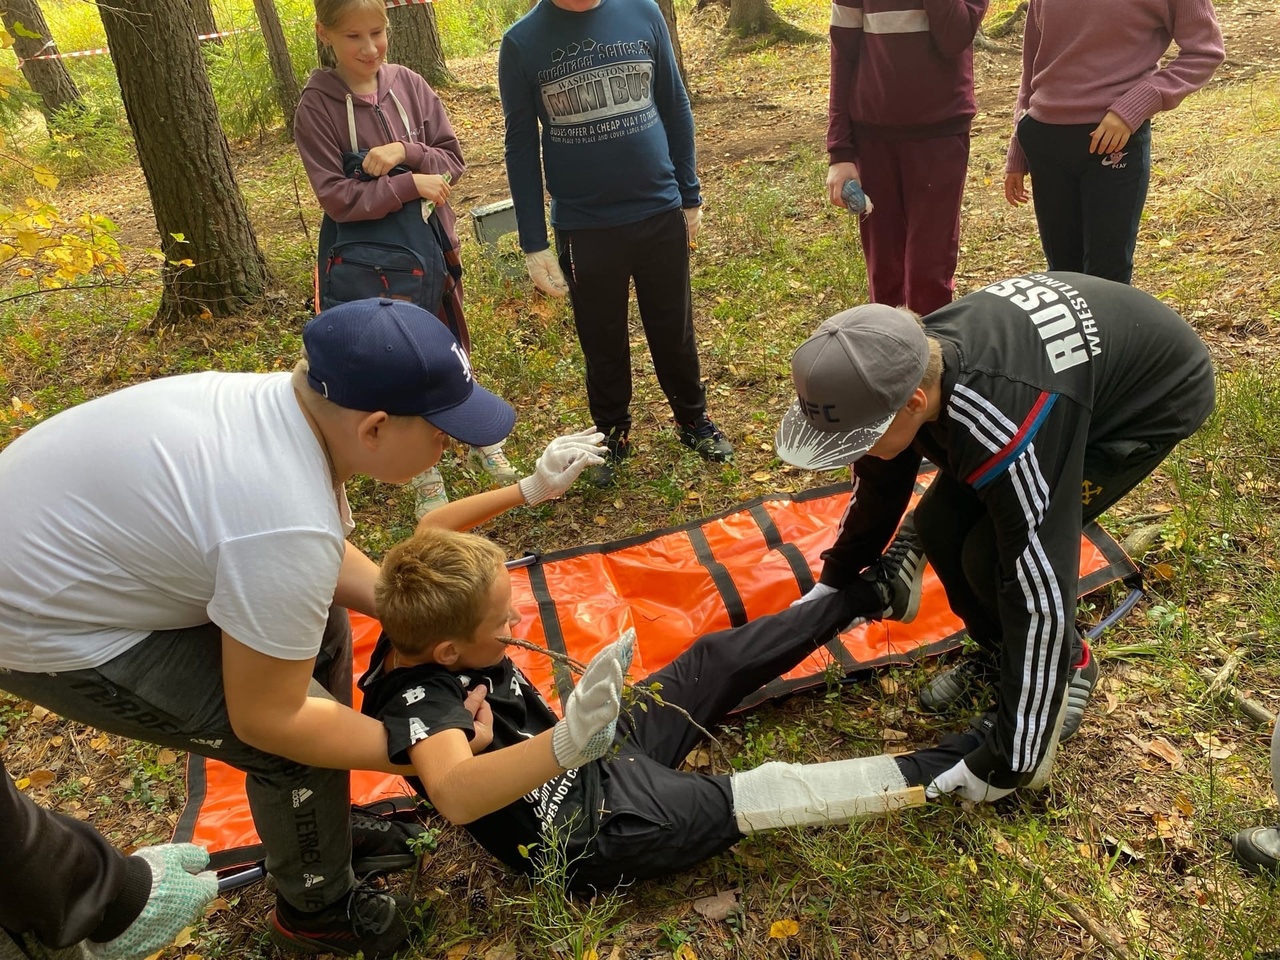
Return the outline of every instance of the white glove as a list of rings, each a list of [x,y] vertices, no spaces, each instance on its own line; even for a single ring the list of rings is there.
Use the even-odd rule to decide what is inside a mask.
[[[633,628],[627,630],[614,642],[603,649],[590,661],[565,705],[563,718],[553,727],[552,746],[556,761],[564,769],[576,768],[601,758],[613,743],[625,675],[630,666],[634,650],[635,632]]]
[[[538,252],[526,254],[526,267],[530,278],[538,289],[549,296],[559,298],[566,296],[569,290],[556,256],[549,248]]]
[[[808,592],[789,605],[795,607],[811,601],[818,600],[838,592],[837,588],[819,582]]]
[[[942,795],[955,794],[966,800],[976,803],[996,801],[1014,792],[1014,788],[997,788],[981,780],[971,772],[965,761],[961,760],[957,764],[941,774],[926,786],[926,798],[937,799]]]
[[[699,233],[702,220],[703,208],[699,207],[684,208],[683,212],[686,222],[688,242],[691,247],[696,247],[697,238]]]
[[[605,436],[593,426],[580,431],[555,438],[550,442],[536,462],[535,472],[519,481],[519,488],[527,503],[533,505],[562,495],[587,466],[603,463],[605,450],[601,444]]]

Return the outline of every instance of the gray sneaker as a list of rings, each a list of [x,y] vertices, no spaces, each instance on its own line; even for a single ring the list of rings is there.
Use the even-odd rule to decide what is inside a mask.
[[[920,608],[924,570],[926,562],[924,552],[915,534],[913,518],[909,515],[903,522],[898,533],[883,554],[862,574],[863,578],[874,583],[885,605],[881,618],[906,623],[913,622]]]
[[[1245,869],[1255,873],[1268,873],[1280,876],[1280,827],[1256,827],[1237,832],[1230,841],[1234,856]]]
[[[968,701],[972,694],[990,683],[997,670],[987,654],[980,652],[963,657],[955,666],[940,673],[921,687],[918,693],[919,704],[925,711],[933,713],[944,713]]]
[[[1083,649],[1083,656],[1073,669],[1067,691],[1067,702],[1059,742],[1065,742],[1076,734],[1081,724],[1086,707],[1099,676],[1099,666],[1087,641],[1082,641]]]

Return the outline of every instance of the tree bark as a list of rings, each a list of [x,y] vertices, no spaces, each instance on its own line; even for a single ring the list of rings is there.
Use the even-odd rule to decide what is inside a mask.
[[[211,0],[190,0],[193,21],[196,34],[202,36],[217,33],[217,27]],[[222,44],[222,37],[213,37],[200,42]]]
[[[741,37],[753,37],[762,33],[777,33],[780,27],[786,27],[786,22],[774,12],[768,0],[732,0],[728,13],[728,29]]]
[[[299,88],[281,23],[273,0],[253,0],[274,78],[277,97],[283,114],[287,136],[291,141],[293,137],[293,122],[300,95]]]
[[[13,50],[19,60],[24,77],[31,88],[41,99],[41,109],[51,129],[54,115],[62,107],[80,103],[80,93],[61,59],[28,60],[38,54],[57,54],[57,49],[37,0],[6,0],[7,4],[2,11],[4,24],[8,32],[14,36]],[[24,33],[36,34],[36,37],[23,36]]]
[[[432,87],[442,87],[456,82],[445,61],[434,10],[432,3],[412,3],[407,5],[388,8],[390,29],[387,61],[406,66],[423,76]]]
[[[683,59],[677,24],[677,18],[673,0],[656,0],[666,22],[670,36],[676,62],[680,76],[687,90],[689,89],[689,82]]]
[[[109,0],[98,3],[126,111],[150,196],[165,262],[162,268],[163,291],[157,319],[166,324],[194,315],[227,316],[260,298],[270,278],[236,180],[196,36],[189,0]]]

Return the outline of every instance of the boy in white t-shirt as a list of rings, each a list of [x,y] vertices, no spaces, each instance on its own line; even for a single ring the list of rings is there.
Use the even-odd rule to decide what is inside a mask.
[[[285,946],[310,952],[389,954],[407,938],[403,901],[355,881],[351,848],[362,871],[406,865],[403,833],[388,840],[388,824],[350,813],[348,770],[392,770],[383,725],[350,709],[351,661],[347,608],[372,614],[376,564],[344,539],[354,529],[342,484],[357,474],[402,484],[437,462],[450,437],[479,447],[504,439],[515,421],[513,408],[475,383],[466,357],[444,325],[422,309],[399,301],[365,299],[318,314],[304,329],[305,358],[291,374],[200,373],[139,384],[62,412],[14,441],[0,456],[0,541],[6,544],[6,562],[0,569],[0,689],[111,732],[220,759],[246,772],[248,798],[278,891],[272,934]],[[533,502],[562,493],[585,465],[598,461],[591,436],[554,440],[574,447],[572,457],[544,455],[537,473],[502,493],[513,502]]]

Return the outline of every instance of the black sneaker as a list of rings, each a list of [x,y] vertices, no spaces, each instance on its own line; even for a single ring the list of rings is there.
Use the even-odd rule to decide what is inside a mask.
[[[1280,827],[1255,827],[1238,832],[1230,840],[1233,853],[1238,862],[1247,870],[1256,873],[1269,873],[1280,877]]]
[[[966,701],[970,694],[989,683],[994,677],[996,670],[988,655],[982,652],[966,656],[954,666],[936,675],[919,689],[918,696],[919,705],[927,712],[944,713]]]
[[[410,933],[405,918],[410,915],[412,904],[408,899],[360,883],[351,892],[323,910],[312,913],[298,911],[279,896],[271,916],[271,938],[281,948],[303,953],[351,956],[361,952],[367,960],[390,956],[405,945]]]
[[[1082,655],[1074,667],[1067,690],[1067,702],[1059,742],[1065,742],[1075,735],[1081,724],[1086,707],[1099,676],[1099,666],[1087,641],[1082,641],[1083,651]]]
[[[589,467],[587,471],[588,478],[593,485],[602,488],[612,486],[616,482],[619,465],[631,456],[632,448],[629,439],[629,427],[597,427],[605,435],[604,444],[606,451],[603,463]]]
[[[915,534],[912,516],[908,516],[903,522],[897,535],[882,555],[862,574],[863,578],[873,583],[885,605],[879,618],[909,623],[917,617],[921,599],[925,559],[923,550]]]
[[[726,462],[732,458],[735,449],[705,413],[693,422],[678,425],[678,435],[680,442],[691,449],[705,460],[713,462]]]
[[[358,876],[402,870],[414,867],[419,857],[410,846],[412,840],[426,831],[420,823],[374,814],[358,806],[353,806],[351,816],[352,842],[352,868]]]

